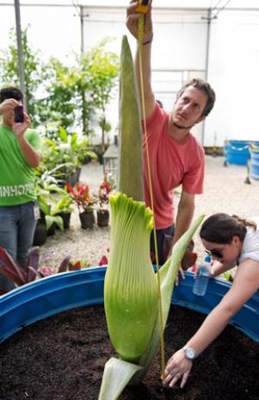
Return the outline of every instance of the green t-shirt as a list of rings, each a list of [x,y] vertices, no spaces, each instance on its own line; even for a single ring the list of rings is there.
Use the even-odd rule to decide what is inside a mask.
[[[11,206],[25,204],[36,199],[35,190],[35,179],[34,170],[27,163],[23,155],[14,132],[0,125],[0,206]],[[35,130],[29,129],[25,132],[24,137],[37,152],[40,151],[40,135]]]

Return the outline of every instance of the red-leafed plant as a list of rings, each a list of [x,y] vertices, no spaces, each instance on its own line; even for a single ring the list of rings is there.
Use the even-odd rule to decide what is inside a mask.
[[[75,260],[71,260],[69,263],[69,270],[72,271],[79,270],[83,269],[88,268],[90,267],[90,263],[86,260],[81,259],[77,259]]]
[[[107,179],[107,175],[105,174],[102,182],[99,188],[98,197],[98,206],[99,206],[97,210],[97,225],[100,227],[104,227],[108,226],[109,222],[109,211],[108,207],[109,201],[109,194],[110,194],[112,190],[112,186]]]
[[[109,197],[110,192],[111,192],[113,187],[112,186],[108,181],[107,179],[107,175],[105,174],[102,182],[99,188],[98,199],[99,197],[99,204],[101,209],[106,205],[108,205]]]
[[[107,248],[107,254],[102,255],[102,256],[98,264],[100,266],[107,265],[108,263],[108,254],[110,250],[111,249]]]
[[[63,272],[80,270],[86,268],[90,267],[90,263],[85,260],[81,259],[76,260],[72,260],[71,261],[70,256],[67,256],[61,263],[57,271],[57,273],[61,273]],[[48,267],[42,267],[39,271],[42,277],[53,275],[56,273],[54,270]]]
[[[34,280],[39,276],[38,270],[40,253],[39,251],[39,247],[36,247],[29,253],[27,265],[24,269],[13,259],[5,249],[0,248],[0,273],[10,279],[14,282],[16,286],[21,286]],[[3,290],[0,289],[2,294]]]
[[[94,196],[90,195],[90,189],[88,184],[87,183],[83,184],[80,184],[77,182],[74,187],[74,188],[69,184],[66,185],[68,190],[72,197],[74,202],[77,204],[80,213],[84,211],[88,212],[93,211],[94,203],[95,205],[96,200]]]
[[[27,267],[23,268],[11,257],[5,249],[0,248],[0,274],[5,276],[12,280],[17,287],[18,287],[35,280],[38,278],[46,277],[55,274],[55,270],[48,267],[43,267],[39,268],[39,264],[40,254],[39,247],[34,247],[30,252],[28,258]],[[62,272],[70,270],[70,260],[71,256],[66,256],[62,261],[57,271],[58,272]],[[7,292],[0,288],[0,295]]]

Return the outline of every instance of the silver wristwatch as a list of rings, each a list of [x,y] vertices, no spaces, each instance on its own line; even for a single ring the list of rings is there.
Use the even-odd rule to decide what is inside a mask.
[[[182,349],[184,350],[185,356],[187,359],[193,361],[196,357],[197,356],[195,350],[193,348],[186,346],[185,345]]]

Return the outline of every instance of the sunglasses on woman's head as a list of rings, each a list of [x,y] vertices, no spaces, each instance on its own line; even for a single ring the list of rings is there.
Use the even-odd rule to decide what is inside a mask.
[[[212,249],[210,250],[206,249],[205,252],[211,256],[218,258],[223,258],[223,256],[222,251],[216,249]]]

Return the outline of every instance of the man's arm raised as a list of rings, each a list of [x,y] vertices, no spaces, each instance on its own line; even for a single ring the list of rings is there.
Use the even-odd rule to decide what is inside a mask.
[[[142,50],[142,64],[143,78],[144,94],[145,108],[146,118],[150,117],[155,106],[155,99],[151,84],[151,51],[153,35],[153,31],[151,11],[151,0],[150,2],[147,14],[145,14],[144,19],[144,32]],[[138,24],[140,15],[137,11],[138,2],[132,0],[127,10],[127,21],[126,25],[133,36],[138,40]],[[135,61],[135,67],[136,73],[140,94],[142,95],[140,76],[140,54],[139,47],[138,45]]]

